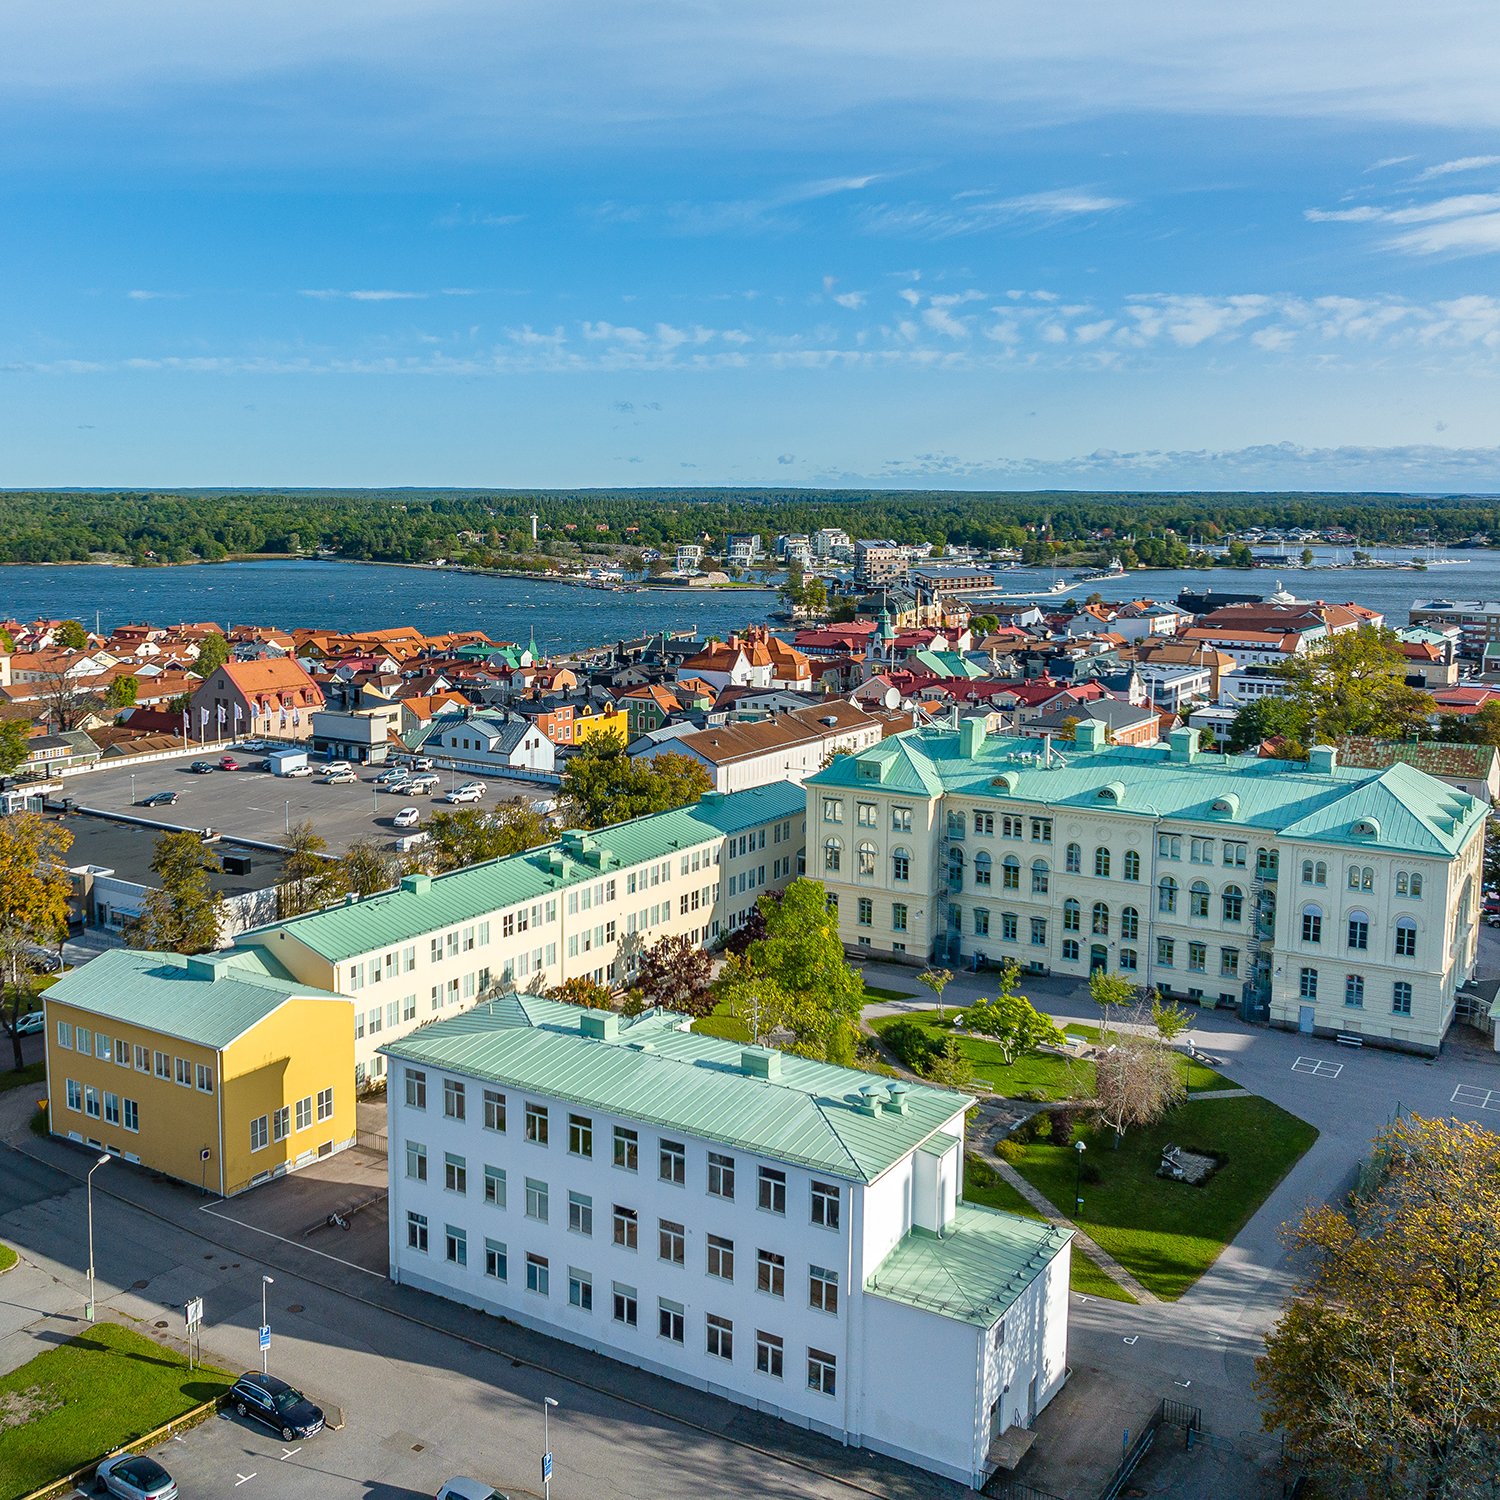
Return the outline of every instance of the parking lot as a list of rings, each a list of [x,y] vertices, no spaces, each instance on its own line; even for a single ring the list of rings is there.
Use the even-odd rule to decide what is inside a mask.
[[[201,775],[188,770],[194,759],[220,760],[218,752],[125,768],[101,770],[67,778],[64,792],[82,808],[136,815],[164,827],[213,828],[231,837],[275,844],[283,843],[292,824],[309,820],[335,854],[361,838],[390,843],[404,831],[393,828],[391,820],[403,806],[418,806],[424,823],[432,811],[446,806],[440,798],[451,788],[472,780],[483,782],[487,789],[481,806],[493,807],[517,797],[532,799],[553,794],[552,786],[443,770],[441,788],[429,797],[398,797],[373,785],[381,767],[359,767],[356,783],[325,785],[316,776],[305,779],[274,777],[265,770],[265,756],[234,751],[242,769]],[[139,800],[162,790],[178,794],[174,806],[142,808]]]

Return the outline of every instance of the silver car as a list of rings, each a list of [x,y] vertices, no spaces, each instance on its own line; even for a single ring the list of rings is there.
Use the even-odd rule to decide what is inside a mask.
[[[150,1456],[125,1454],[105,1459],[96,1467],[95,1488],[125,1500],[177,1500],[178,1488],[169,1473]]]

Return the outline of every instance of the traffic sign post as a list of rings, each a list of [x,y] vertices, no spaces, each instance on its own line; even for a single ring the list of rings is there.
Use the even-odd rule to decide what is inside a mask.
[[[199,1340],[199,1351],[201,1355],[201,1325],[203,1318],[203,1297],[196,1297],[187,1302],[184,1307],[186,1330],[189,1349],[190,1371],[195,1367],[194,1348],[195,1339]]]
[[[262,1325],[259,1330],[259,1347],[260,1351],[265,1352],[269,1350],[271,1339],[271,1330],[269,1325]]]
[[[542,1477],[544,1485],[549,1483],[552,1473],[552,1454],[549,1452],[545,1452],[542,1461]]]

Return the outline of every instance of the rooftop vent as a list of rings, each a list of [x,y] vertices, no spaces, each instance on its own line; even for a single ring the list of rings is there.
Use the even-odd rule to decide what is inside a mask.
[[[779,1079],[781,1075],[782,1058],[780,1053],[773,1050],[762,1048],[744,1048],[741,1054],[741,1069],[748,1076],[770,1080]]]
[[[861,1086],[857,1094],[854,1107],[859,1112],[871,1117],[878,1117],[881,1113],[886,1096],[886,1092],[882,1086],[874,1082],[870,1082]]]
[[[900,1081],[894,1081],[887,1086],[887,1100],[886,1107],[890,1112],[905,1115],[908,1107],[907,1098],[909,1091],[908,1085]]]
[[[1338,763],[1338,752],[1335,747],[1327,745],[1315,745],[1309,750],[1308,763],[1309,771],[1320,774],[1332,774]]]
[[[420,894],[430,891],[433,878],[427,873],[413,873],[402,877],[400,887],[403,891]]]
[[[619,1035],[619,1017],[614,1013],[595,1010],[586,1010],[580,1017],[580,1034],[585,1037],[608,1041],[616,1041]]]

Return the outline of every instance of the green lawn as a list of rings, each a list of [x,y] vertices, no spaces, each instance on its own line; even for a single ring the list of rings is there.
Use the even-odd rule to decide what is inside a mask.
[[[963,1195],[966,1201],[1038,1220],[1043,1218],[1020,1193],[984,1163],[966,1157]],[[1110,1277],[1075,1244],[1071,1258],[1070,1285],[1072,1290],[1081,1294],[1130,1303],[1135,1303],[1134,1297]]]
[[[1254,1095],[1229,1099],[1189,1100],[1151,1129],[1128,1133],[1116,1151],[1113,1132],[1099,1129],[1086,1136],[1089,1163],[1102,1173],[1102,1181],[1082,1184],[1083,1208],[1076,1221],[1094,1240],[1161,1298],[1179,1298],[1205,1271],[1263,1201],[1318,1137],[1316,1129],[1266,1100]],[[1073,1200],[1076,1163],[1072,1149],[1036,1141],[1024,1146],[1016,1168],[1054,1204],[1064,1208]],[[1202,1188],[1170,1182],[1155,1176],[1162,1147],[1168,1143],[1219,1153],[1224,1162]]]
[[[10,1246],[0,1243],[0,1272],[6,1271],[16,1264],[18,1259],[17,1252]]]
[[[45,1080],[46,1070],[44,1061],[39,1061],[23,1067],[20,1071],[7,1067],[0,1074],[0,1092],[40,1083]],[[8,1040],[0,1037],[0,1045],[8,1045]]]
[[[750,1039],[747,1027],[742,1019],[730,1014],[725,1004],[721,1002],[710,1016],[696,1020],[693,1024],[693,1030],[732,1041],[748,1044]],[[917,998],[909,993],[866,986],[864,1005],[879,1001],[902,1000]]]
[[[205,1366],[189,1373],[186,1361],[170,1350],[116,1323],[101,1323],[64,1344],[39,1355],[0,1380],[0,1500],[13,1500],[106,1454],[224,1392],[233,1380],[226,1372]]]
[[[898,991],[866,984],[865,988],[866,1004],[882,1001],[896,1001],[917,999],[919,997],[911,992]]]

